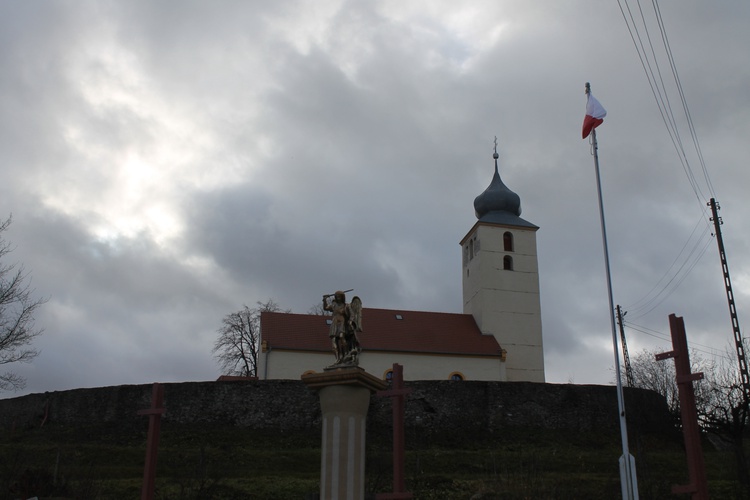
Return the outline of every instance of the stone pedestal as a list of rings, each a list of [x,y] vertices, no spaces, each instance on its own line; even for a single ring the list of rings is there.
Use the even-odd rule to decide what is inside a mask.
[[[311,389],[319,392],[322,414],[321,467],[320,500],[364,500],[366,420],[371,394],[386,387],[386,382],[358,368],[347,368],[306,375],[302,375],[302,381]]]

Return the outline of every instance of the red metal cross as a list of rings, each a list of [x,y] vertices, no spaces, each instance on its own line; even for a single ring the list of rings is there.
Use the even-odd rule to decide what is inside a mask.
[[[162,384],[154,383],[152,390],[152,399],[150,408],[138,411],[138,415],[147,415],[149,418],[149,424],[146,457],[144,469],[144,475],[141,498],[143,500],[153,500],[154,494],[156,465],[157,459],[161,417],[167,410],[163,407],[164,393],[164,388]]]
[[[378,396],[392,398],[393,424],[393,493],[387,493],[379,494],[375,497],[379,500],[413,499],[412,494],[405,491],[404,473],[405,451],[404,427],[405,397],[413,391],[404,387],[403,374],[403,366],[395,363],[392,370],[392,384],[391,389],[377,392]]]

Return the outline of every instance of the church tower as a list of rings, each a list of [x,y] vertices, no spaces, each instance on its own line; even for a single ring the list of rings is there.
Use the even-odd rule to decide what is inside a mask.
[[[465,314],[472,314],[482,333],[488,335],[494,335],[505,354],[505,372],[508,381],[545,382],[543,350],[541,312],[536,239],[537,226],[521,218],[520,197],[505,185],[499,176],[497,146],[494,147],[495,172],[491,182],[485,191],[475,198],[474,205],[477,221],[461,242],[462,252],[463,309]]]

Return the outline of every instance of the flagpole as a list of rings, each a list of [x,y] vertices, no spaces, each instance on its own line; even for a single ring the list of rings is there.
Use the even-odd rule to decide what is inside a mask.
[[[603,249],[606,272],[610,317],[615,365],[618,405],[623,455],[620,458],[620,469],[622,496],[624,500],[638,500],[637,477],[635,471],[635,462],[629,450],[626,418],[618,349],[618,344],[615,320],[615,315],[607,239],[601,184],[598,151],[598,145],[596,137],[596,128],[592,128],[591,134],[598,198]],[[590,84],[586,82],[586,94],[590,95]]]

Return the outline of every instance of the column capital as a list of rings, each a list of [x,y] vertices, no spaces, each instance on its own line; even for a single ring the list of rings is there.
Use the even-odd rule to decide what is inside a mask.
[[[311,390],[319,390],[326,387],[336,385],[346,385],[364,388],[368,389],[372,393],[383,390],[387,387],[387,383],[383,380],[368,373],[363,368],[353,367],[326,371],[322,373],[315,373],[302,375],[301,379]]]

